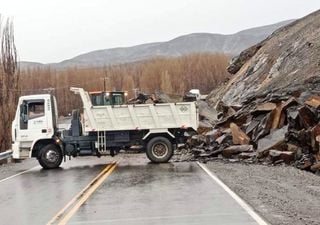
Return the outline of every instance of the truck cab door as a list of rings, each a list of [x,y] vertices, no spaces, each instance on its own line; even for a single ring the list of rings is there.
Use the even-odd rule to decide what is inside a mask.
[[[52,133],[49,129],[48,118],[48,113],[46,113],[46,106],[45,102],[49,100],[42,99],[37,100],[24,100],[20,106],[20,116],[19,123],[17,131],[17,140],[31,146],[24,146],[27,147],[31,147],[32,142],[35,140],[46,137],[48,133]]]

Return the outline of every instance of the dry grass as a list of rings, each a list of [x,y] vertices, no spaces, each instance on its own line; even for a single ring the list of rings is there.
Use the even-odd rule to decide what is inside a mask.
[[[48,90],[40,90],[47,88],[53,88],[53,94],[55,94],[58,100],[58,105],[60,113],[64,115],[71,111],[72,109],[81,107],[78,97],[74,95],[69,91],[69,87],[73,86],[82,87],[86,90],[91,91],[104,90],[103,80],[106,76],[106,90],[125,90],[129,92],[129,97],[133,96],[133,89],[136,88],[147,93],[162,92],[174,95],[182,95],[188,90],[192,88],[196,88],[200,89],[202,93],[208,93],[227,79],[230,75],[225,71],[230,57],[223,54],[210,54],[204,53],[202,54],[195,54],[174,58],[159,58],[137,63],[113,66],[106,68],[96,68],[82,69],[72,68],[61,71],[50,69],[37,69],[22,71],[21,78],[21,90],[23,95],[30,94],[46,93]]]

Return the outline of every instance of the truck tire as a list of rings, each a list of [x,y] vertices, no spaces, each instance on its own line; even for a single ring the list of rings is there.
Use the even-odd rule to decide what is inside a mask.
[[[57,168],[59,167],[61,163],[63,158],[61,150],[56,145],[52,144],[49,144],[40,149],[38,160],[41,166],[45,169],[52,169]]]
[[[173,148],[172,144],[167,138],[163,137],[154,137],[147,143],[146,150],[146,154],[150,161],[154,162],[155,163],[164,163],[169,161],[173,155]]]

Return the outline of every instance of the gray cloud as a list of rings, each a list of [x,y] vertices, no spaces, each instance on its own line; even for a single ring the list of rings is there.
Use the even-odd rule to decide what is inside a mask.
[[[16,41],[21,60],[44,62],[57,62],[92,50],[134,45],[148,42],[165,41],[180,35],[196,32],[227,33],[233,33],[247,28],[269,24],[289,19],[301,17],[320,8],[320,0],[310,0],[306,1],[298,0],[219,0],[137,0],[133,1],[129,0],[47,0],[0,0],[1,12],[4,16],[10,16],[14,18]]]

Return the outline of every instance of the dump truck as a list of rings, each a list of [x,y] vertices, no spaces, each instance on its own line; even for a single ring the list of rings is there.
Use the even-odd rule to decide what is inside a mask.
[[[83,109],[79,110],[73,110],[70,129],[59,130],[57,122],[58,114],[58,104],[54,95],[48,94],[20,96],[14,120],[12,124],[12,155],[14,159],[23,159],[33,157],[37,158],[41,166],[46,169],[58,168],[64,159],[81,156],[113,156],[123,151],[129,151],[137,146],[145,152],[150,161],[157,163],[164,163],[169,161],[178,145],[185,142],[189,133],[196,132],[199,122],[198,111],[195,102],[168,103],[154,104],[125,104],[123,92],[101,93],[91,95],[83,89],[73,87],[69,89],[75,94],[79,95],[82,101]]]

